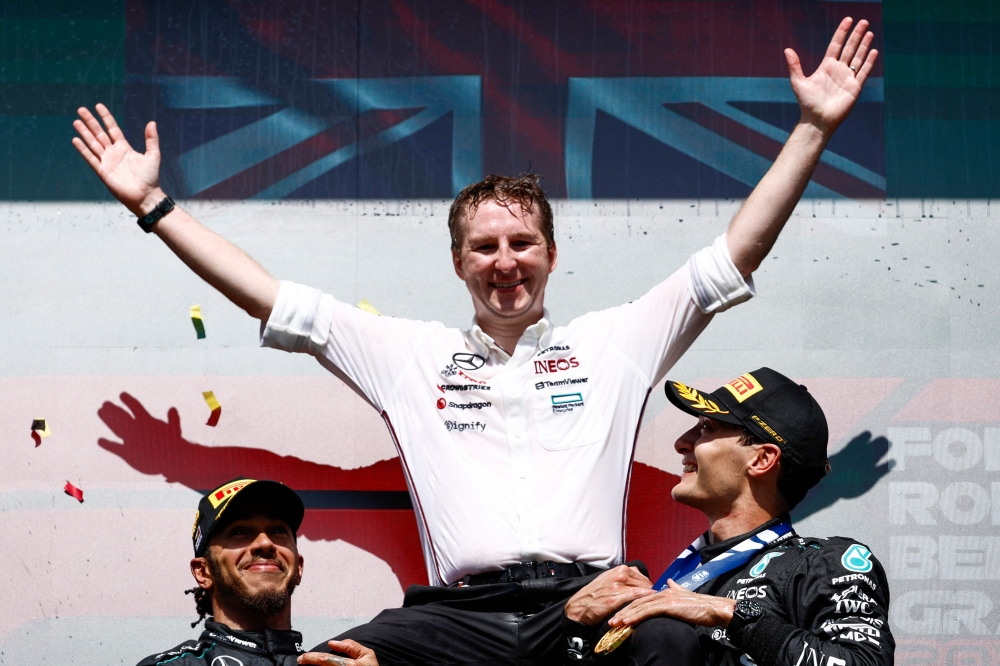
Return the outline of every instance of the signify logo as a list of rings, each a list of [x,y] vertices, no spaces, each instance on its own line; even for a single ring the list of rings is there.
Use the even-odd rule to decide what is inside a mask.
[[[481,422],[459,422],[451,420],[446,420],[444,423],[446,428],[449,432],[453,431],[458,432],[474,431],[475,432],[484,432],[486,428],[486,424]]]

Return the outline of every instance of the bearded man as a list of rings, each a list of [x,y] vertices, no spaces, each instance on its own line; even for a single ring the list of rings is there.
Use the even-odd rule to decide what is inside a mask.
[[[304,506],[298,494],[280,482],[237,478],[209,492],[200,500],[192,535],[195,556],[189,564],[198,586],[185,592],[194,594],[199,617],[192,627],[209,615],[203,632],[197,641],[187,641],[172,649],[144,658],[138,666],[158,666],[169,662],[174,666],[203,666],[207,664],[241,664],[245,666],[290,666],[294,664],[335,664],[339,666],[378,666],[374,652],[353,641],[331,641],[329,647],[352,658],[316,653],[304,653],[301,634],[291,629],[291,595],[302,580],[303,560],[297,549],[296,534],[304,515]]]

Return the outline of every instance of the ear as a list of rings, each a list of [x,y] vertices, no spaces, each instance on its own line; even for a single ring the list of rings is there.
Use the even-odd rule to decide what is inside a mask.
[[[778,470],[778,465],[781,455],[781,450],[777,445],[770,443],[765,443],[754,446],[755,454],[748,462],[747,474],[751,477],[755,477],[759,478],[769,474],[776,474]]]
[[[463,282],[465,281],[464,272],[462,265],[462,260],[458,250],[452,249],[451,251],[452,255],[453,265],[456,274]]]
[[[303,571],[304,563],[304,559],[302,555],[297,555],[297,562],[295,582],[298,586],[301,582]]]
[[[213,580],[211,571],[208,565],[207,559],[203,557],[192,558],[190,562],[191,573],[200,587],[207,590],[212,588],[213,584]]]
[[[550,274],[555,271],[558,261],[557,252],[557,248],[554,241],[548,246],[547,250],[550,267],[549,268],[549,272]]]

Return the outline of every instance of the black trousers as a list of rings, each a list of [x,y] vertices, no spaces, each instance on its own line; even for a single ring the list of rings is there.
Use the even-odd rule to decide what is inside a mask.
[[[374,650],[380,666],[394,666],[398,664],[439,665],[479,664],[514,665],[548,665],[593,663],[597,666],[651,666],[658,663],[685,666],[701,666],[703,662],[695,630],[687,624],[668,618],[654,618],[640,624],[628,641],[608,656],[591,661],[592,655],[581,655],[568,634],[563,608],[568,598],[594,579],[595,575],[579,578],[550,578],[510,583],[448,588],[412,586],[406,591],[403,607],[385,610],[368,623],[351,629],[336,638],[340,640],[348,638]],[[594,627],[590,648],[607,628]],[[331,652],[325,643],[313,649],[322,652]]]

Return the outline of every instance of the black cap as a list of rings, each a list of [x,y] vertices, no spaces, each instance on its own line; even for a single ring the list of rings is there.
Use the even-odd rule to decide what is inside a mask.
[[[207,549],[210,535],[223,518],[223,513],[229,510],[228,516],[234,515],[231,505],[244,503],[252,497],[265,500],[275,516],[285,521],[294,532],[298,531],[304,515],[304,505],[297,493],[280,482],[245,478],[236,478],[209,492],[200,500],[193,527],[192,538],[196,557],[202,557]]]
[[[827,456],[828,426],[822,409],[805,387],[777,372],[765,367],[740,376],[711,393],[704,393],[678,382],[667,381],[665,389],[667,397],[676,407],[695,416],[703,416],[745,428],[761,441],[775,443],[781,448],[783,460],[800,469],[820,470],[824,473],[830,469]]]

